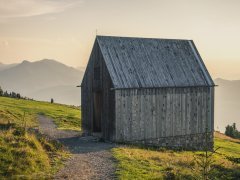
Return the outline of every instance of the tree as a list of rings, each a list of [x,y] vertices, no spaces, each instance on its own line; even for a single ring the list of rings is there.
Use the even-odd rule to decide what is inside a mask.
[[[17,98],[17,94],[14,92],[12,92],[11,95],[12,98]]]
[[[228,125],[226,126],[225,135],[226,135],[233,138],[240,138],[240,133],[237,129],[236,127],[236,123],[231,124],[233,125]]]
[[[54,103],[54,99],[52,97],[51,99],[51,103]]]
[[[21,99],[21,97],[20,93],[17,93],[16,97],[19,99]]]
[[[21,94],[20,93],[12,92],[8,93],[7,91],[3,91],[0,85],[0,96],[9,97],[14,98],[23,99],[25,98],[21,97]]]
[[[3,96],[3,91],[0,85],[0,96]]]
[[[9,97],[9,95],[7,91],[5,91],[3,95],[5,97]]]
[[[198,173],[198,177],[195,179],[201,179],[206,180],[211,179],[212,173],[212,172],[214,169],[214,162],[215,164],[214,156],[219,148],[219,147],[215,149],[212,146],[211,142],[209,142],[209,139],[211,135],[212,134],[208,132],[208,128],[206,128],[205,134],[205,138],[203,150],[204,150],[201,154],[195,155],[194,156],[194,162],[196,163],[197,167],[192,169]]]
[[[225,135],[226,135],[230,137],[233,137],[233,127],[229,125],[226,126]]]

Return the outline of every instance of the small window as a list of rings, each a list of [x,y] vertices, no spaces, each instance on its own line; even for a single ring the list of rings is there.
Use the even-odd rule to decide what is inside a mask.
[[[94,70],[94,80],[100,80],[100,67],[95,67]]]

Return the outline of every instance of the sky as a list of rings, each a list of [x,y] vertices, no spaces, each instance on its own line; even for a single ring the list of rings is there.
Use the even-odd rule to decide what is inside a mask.
[[[240,79],[240,0],[124,0],[21,0],[0,0],[0,62],[7,64],[14,63],[18,63],[24,60],[35,61],[46,58],[53,59],[74,67],[85,67],[87,63],[96,34],[101,35],[128,36],[135,37],[169,38],[178,39],[193,39],[203,59],[213,78]]]

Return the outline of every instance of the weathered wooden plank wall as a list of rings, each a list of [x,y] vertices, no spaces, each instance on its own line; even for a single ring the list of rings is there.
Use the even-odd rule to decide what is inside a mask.
[[[92,129],[93,111],[93,94],[92,96],[93,88],[93,83],[92,85],[93,77],[93,72],[95,55],[94,51],[95,51],[97,44],[95,41],[92,52],[90,56],[88,64],[81,84],[81,111],[82,127],[83,131],[88,131],[89,133]]]
[[[129,89],[115,90],[116,108],[116,141],[123,142],[139,141],[143,140],[155,139],[163,137],[168,137],[190,135],[204,133],[207,125],[209,132],[213,132],[213,118],[214,87],[192,87],[190,88],[170,88],[148,89]]]
[[[113,140],[115,137],[115,92],[110,90],[113,86],[108,72],[105,63],[102,58],[102,55],[100,55],[101,65],[102,75],[101,73],[102,79],[101,83],[102,87],[101,86],[102,90],[103,97],[102,95],[103,100],[102,113],[102,135],[105,140]]]
[[[112,82],[105,63],[97,41],[96,41],[93,48],[85,74],[82,83],[81,92],[82,122],[82,126],[84,131],[93,132],[94,114],[94,109],[93,102],[94,104],[93,93],[99,90],[102,94],[102,100],[101,125],[102,135],[104,139],[108,140],[112,140],[115,136],[115,98],[115,92],[110,90],[113,87]],[[94,68],[98,67],[100,71],[98,75],[100,78],[94,79]]]

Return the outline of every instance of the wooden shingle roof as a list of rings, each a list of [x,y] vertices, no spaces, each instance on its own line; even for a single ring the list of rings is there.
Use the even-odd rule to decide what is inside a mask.
[[[119,37],[103,36],[97,36],[97,43],[98,43],[114,86],[114,88],[146,88],[169,87],[182,87],[205,86],[214,86],[214,83],[205,66],[192,40],[182,40],[162,39],[140,38]]]

